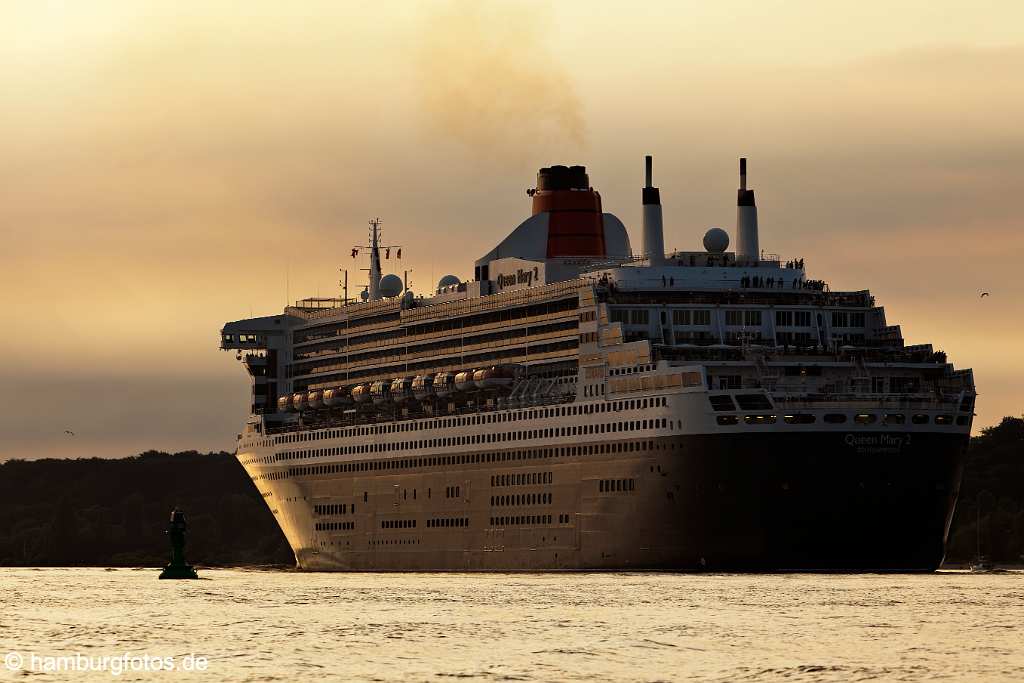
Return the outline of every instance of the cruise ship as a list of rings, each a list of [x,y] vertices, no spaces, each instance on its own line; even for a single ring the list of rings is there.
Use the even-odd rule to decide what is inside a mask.
[[[474,264],[472,280],[445,275],[430,295],[414,294],[399,275],[382,273],[382,262],[395,263],[401,249],[384,244],[379,221],[371,221],[366,241],[350,253],[369,258],[368,282],[357,298],[304,298],[277,315],[230,322],[222,327],[220,348],[234,351],[251,378],[251,412],[237,441],[237,458],[275,516],[301,569],[324,571],[517,571],[596,570],[749,571],[932,571],[942,562],[971,430],[976,393],[971,369],[958,369],[929,344],[909,345],[868,290],[838,291],[807,275],[803,258],[785,259],[760,249],[756,202],[741,159],[735,230],[712,228],[703,235],[702,249],[665,253],[660,195],[648,156],[642,198],[642,247],[635,251],[623,222],[605,211],[584,167],[555,165],[538,171],[531,215]]]

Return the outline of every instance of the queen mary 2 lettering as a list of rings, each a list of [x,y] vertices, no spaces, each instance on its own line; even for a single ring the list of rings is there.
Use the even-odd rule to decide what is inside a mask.
[[[860,434],[848,433],[844,439],[847,446],[855,449],[859,453],[901,453],[904,446],[911,446],[912,434]]]
[[[504,274],[499,272],[494,279],[498,290],[502,290],[520,286],[530,287],[537,281],[539,281],[539,267],[535,267],[531,269],[518,268],[514,273]]]
[[[633,250],[625,225],[603,206],[583,166],[553,166],[539,170],[530,216],[476,262],[472,281],[446,275],[428,297],[407,291],[400,277],[381,273],[381,224],[372,221],[367,244],[352,251],[369,255],[369,281],[361,300],[306,298],[274,315],[227,323],[221,331],[221,348],[234,350],[252,379],[250,415],[238,440],[236,456],[274,514],[301,568],[312,570],[474,571],[627,569],[764,571],[769,570],[931,571],[940,566],[960,484],[976,396],[971,369],[958,369],[929,344],[909,345],[868,290],[835,291],[822,278],[808,277],[803,258],[767,255],[761,247],[756,204],[742,160],[733,251],[723,228],[707,230],[700,250],[665,253],[661,202],[648,156],[642,199],[641,248]]]

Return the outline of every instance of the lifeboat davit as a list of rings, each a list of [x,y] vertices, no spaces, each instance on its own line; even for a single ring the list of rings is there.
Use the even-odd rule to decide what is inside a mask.
[[[390,392],[390,383],[386,381],[378,381],[371,384],[369,392],[374,404],[381,404],[389,401],[391,397]]]
[[[321,398],[321,391],[317,390],[313,391],[310,391],[307,396],[307,406],[311,409],[315,409],[319,408],[323,405]]]
[[[456,374],[454,382],[455,384],[455,388],[459,391],[467,391],[476,389],[473,379],[474,371],[470,370],[466,371],[462,371]]]
[[[292,410],[291,400],[291,396],[283,396],[278,398],[277,403],[278,408],[279,412],[288,412]]]
[[[396,402],[403,402],[412,399],[413,395],[412,388],[413,378],[405,377],[407,378],[397,378],[391,382],[390,389],[391,399]]]
[[[432,386],[434,393],[437,397],[443,397],[447,396],[454,391],[454,375],[450,372],[440,372],[434,376]]]
[[[343,387],[337,387],[324,390],[322,394],[322,401],[325,406],[331,407],[335,407],[347,404],[351,401],[351,397],[350,392]]]
[[[363,403],[370,399],[370,395],[369,391],[370,387],[366,384],[359,384],[352,388],[351,392],[351,396],[354,401],[358,403]]]
[[[476,386],[481,389],[490,389],[510,386],[515,381],[515,374],[513,368],[493,366],[493,367],[478,370],[474,372],[473,379]]]
[[[296,393],[292,395],[292,406],[294,410],[300,411],[307,408],[307,393]]]
[[[418,400],[423,400],[434,393],[433,389],[434,377],[430,375],[419,375],[414,378],[411,387],[414,397]]]

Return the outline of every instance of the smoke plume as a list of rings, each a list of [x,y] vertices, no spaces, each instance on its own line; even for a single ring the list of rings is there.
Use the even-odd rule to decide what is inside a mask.
[[[432,10],[424,19],[420,41],[414,54],[418,70],[418,86],[428,124],[438,131],[456,139],[480,153],[515,154],[524,144],[534,148],[545,146],[561,149],[579,149],[585,142],[585,128],[581,103],[574,90],[569,74],[557,62],[545,42],[544,14],[519,5],[485,4],[458,0]]]

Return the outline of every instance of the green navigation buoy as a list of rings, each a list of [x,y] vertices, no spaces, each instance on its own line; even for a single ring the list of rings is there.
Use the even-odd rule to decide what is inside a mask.
[[[199,579],[194,568],[185,562],[184,555],[185,538],[187,530],[187,524],[184,513],[176,507],[172,512],[169,526],[166,532],[169,537],[172,551],[171,556],[171,562],[164,568],[159,577],[161,579]]]

